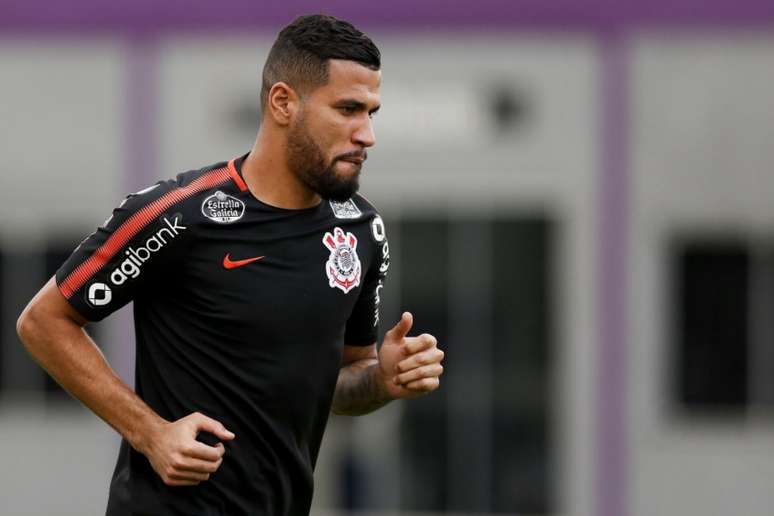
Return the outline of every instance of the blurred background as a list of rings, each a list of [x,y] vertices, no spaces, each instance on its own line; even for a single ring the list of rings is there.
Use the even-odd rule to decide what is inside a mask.
[[[119,436],[55,385],[30,359],[16,337],[14,324],[22,308],[81,240],[106,218],[125,195],[183,171],[241,155],[252,146],[259,119],[260,70],[276,33],[297,15],[321,11],[350,20],[373,38],[383,53],[382,110],[375,119],[377,143],[364,170],[362,189],[385,217],[394,262],[384,294],[383,325],[390,327],[403,309],[415,313],[415,331],[434,333],[447,354],[441,390],[420,400],[396,403],[363,418],[331,417],[317,469],[314,515],[506,514],[588,516],[771,516],[774,505],[774,61],[774,4],[768,0],[652,0],[648,2],[591,0],[441,2],[310,2],[98,0],[0,0],[0,458],[0,515],[103,515]],[[134,357],[131,308],[88,328],[118,373],[131,383]]]

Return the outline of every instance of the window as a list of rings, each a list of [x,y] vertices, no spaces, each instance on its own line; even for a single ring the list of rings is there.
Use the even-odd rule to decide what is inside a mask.
[[[689,237],[677,238],[671,249],[672,295],[674,309],[671,354],[673,359],[672,392],[678,405],[689,412],[708,411],[744,415],[752,409],[763,408],[769,412],[774,405],[774,321],[770,314],[774,305],[774,255],[770,241],[759,239],[725,239],[721,237]]]
[[[496,512],[546,514],[553,510],[552,444],[550,415],[549,382],[553,364],[551,328],[552,222],[542,217],[503,216],[493,219],[406,218],[387,224],[393,252],[393,268],[387,291],[383,330],[389,328],[404,308],[416,314],[413,334],[427,332],[435,335],[446,352],[443,387],[433,395],[403,405],[401,456],[401,508],[408,511],[451,511],[459,513]]]
[[[748,372],[748,312],[750,261],[749,251],[745,244],[720,241],[702,242],[688,241],[679,246],[675,258],[677,280],[674,286],[677,294],[677,327],[676,384],[678,401],[688,407],[713,407],[740,408],[745,406],[748,400],[747,384]]]

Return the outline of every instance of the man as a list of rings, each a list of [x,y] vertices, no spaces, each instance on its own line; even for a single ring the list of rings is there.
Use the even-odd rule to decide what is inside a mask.
[[[111,515],[308,515],[312,497],[314,467],[329,412],[357,415],[373,411],[393,399],[417,397],[438,388],[443,354],[432,335],[408,336],[413,317],[406,312],[376,350],[379,295],[390,260],[384,224],[372,205],[356,192],[366,149],[375,143],[371,117],[379,108],[380,54],[373,42],[349,23],[324,15],[300,17],[281,31],[265,63],[261,96],[263,119],[254,147],[246,156],[181,174],[127,197],[103,226],[86,238],[19,316],[18,332],[30,353],[54,378],[123,436],[106,512]],[[81,326],[101,319],[133,299],[137,348],[136,393],[121,382]]]

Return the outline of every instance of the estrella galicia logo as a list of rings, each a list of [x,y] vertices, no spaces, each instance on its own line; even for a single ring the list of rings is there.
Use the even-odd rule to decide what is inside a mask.
[[[88,303],[95,307],[104,306],[110,303],[112,299],[112,291],[110,287],[104,283],[98,282],[94,282],[88,287],[86,294],[86,299]]]
[[[204,200],[201,207],[202,214],[206,217],[218,223],[226,224],[234,222],[242,218],[245,210],[245,205],[243,201],[221,191],[216,191],[215,193]]]

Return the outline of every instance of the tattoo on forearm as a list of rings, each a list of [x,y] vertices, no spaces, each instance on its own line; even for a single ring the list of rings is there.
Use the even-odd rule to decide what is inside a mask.
[[[378,381],[378,362],[372,359],[367,361],[359,361],[344,367],[340,370],[332,404],[332,410],[334,414],[355,416],[369,413],[387,404],[391,399]]]

